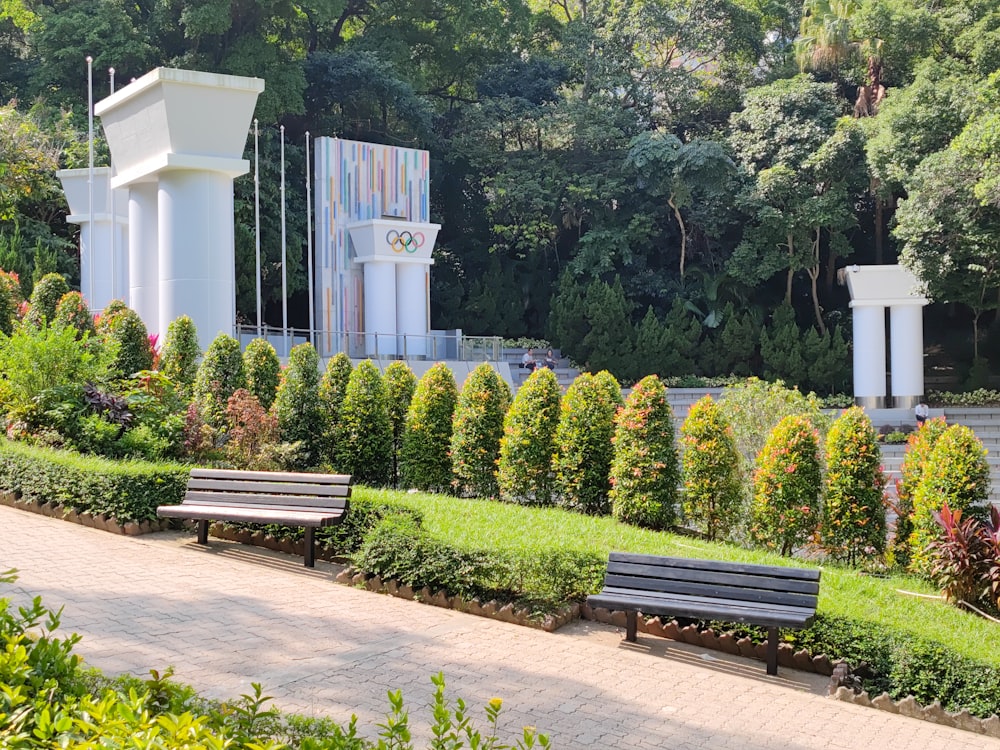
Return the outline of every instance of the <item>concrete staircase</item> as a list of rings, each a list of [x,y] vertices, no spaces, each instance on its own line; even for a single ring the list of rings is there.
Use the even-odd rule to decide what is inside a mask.
[[[504,348],[501,360],[509,365],[513,386],[515,392],[528,378],[532,373],[528,370],[520,368],[521,361],[527,350],[523,348]],[[553,369],[563,393],[580,373],[580,370],[573,368],[567,358],[563,357],[558,349],[552,349],[558,366]],[[544,359],[547,350],[534,350],[535,361],[540,364]]]

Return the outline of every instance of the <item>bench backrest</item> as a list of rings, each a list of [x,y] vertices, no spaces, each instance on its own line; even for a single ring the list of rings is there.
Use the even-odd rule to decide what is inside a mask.
[[[810,608],[816,610],[820,571],[816,569],[792,568],[696,559],[665,557],[631,553],[611,552],[605,582],[605,588],[619,588],[706,598]]]
[[[184,500],[184,504],[225,505],[240,505],[314,507],[318,509],[347,509],[353,478],[349,475],[340,475],[305,473],[248,471],[196,468],[191,471]]]

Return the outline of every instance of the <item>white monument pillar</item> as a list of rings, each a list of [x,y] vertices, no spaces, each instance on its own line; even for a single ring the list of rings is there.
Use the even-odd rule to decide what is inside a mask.
[[[129,214],[139,225],[130,230],[131,239],[142,244],[131,251],[129,305],[139,313],[150,332],[164,336],[170,322],[185,313],[195,322],[203,351],[220,332],[235,334],[235,295],[233,179],[249,171],[249,163],[242,157],[256,101],[265,84],[259,79],[163,68],[158,68],[96,104],[95,113],[100,115],[118,173],[112,180],[112,187],[130,187]]]
[[[861,266],[853,265],[842,270],[852,298],[854,347],[854,377],[855,403],[869,408],[885,406],[885,309],[890,308],[891,362],[891,390],[894,407],[909,408],[919,402],[924,392],[922,308],[928,301],[920,292],[920,282],[911,272],[898,265]]]
[[[364,264],[364,327],[366,339],[366,351],[369,356],[378,357],[395,356],[397,352],[396,342],[397,324],[397,291],[395,266],[390,262],[370,258],[359,262]]]
[[[430,263],[420,259],[401,259],[396,265],[397,309],[397,331],[400,335],[401,345],[406,356],[412,358],[424,358],[428,356],[429,308],[429,275]]]
[[[128,222],[127,191],[117,189],[112,212],[110,197],[110,167],[94,168],[94,183],[93,188],[94,204],[91,212],[88,183],[90,170],[86,168],[59,170],[56,174],[60,178],[70,211],[66,221],[80,225],[80,251],[81,293],[93,312],[101,311],[113,298],[126,298],[128,273],[127,256],[128,252],[127,227]]]

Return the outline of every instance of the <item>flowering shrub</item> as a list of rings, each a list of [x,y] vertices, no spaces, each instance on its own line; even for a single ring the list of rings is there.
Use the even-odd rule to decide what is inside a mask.
[[[416,389],[416,377],[407,364],[401,361],[394,361],[386,369],[383,375],[392,439],[392,465],[391,482],[394,487],[398,486],[400,475],[400,457],[407,414]],[[346,376],[344,382],[346,388]]]
[[[228,399],[237,389],[247,387],[242,355],[239,343],[231,336],[220,333],[210,345],[198,368],[193,388],[193,398],[197,403],[200,416],[208,425],[217,430],[225,426],[225,410]]]
[[[328,360],[326,368],[320,382],[319,397],[324,419],[322,452],[326,462],[336,466],[336,449],[340,424],[340,413],[353,367],[350,359],[346,353],[339,352]]]
[[[351,371],[341,410],[339,439],[335,466],[337,471],[352,474],[359,483],[382,487],[389,483],[391,471],[391,429],[383,380],[377,367],[369,360],[365,360]]]
[[[265,339],[259,338],[251,341],[247,346],[243,354],[243,359],[248,391],[254,396],[264,410],[270,409],[276,398],[281,374],[280,360],[272,344]]]
[[[932,512],[938,530],[937,536],[930,542],[927,551],[929,577],[941,590],[947,600],[953,603],[967,603],[974,604],[991,597],[988,605],[995,608],[997,601],[993,590],[990,573],[992,567],[1000,564],[993,544],[1000,528],[1000,516],[995,506],[991,506],[991,521],[985,525],[973,518],[963,518],[963,511],[959,509],[953,511],[946,501],[941,510]]]
[[[25,301],[23,292],[19,276],[16,272],[7,271],[0,269],[0,285],[7,291],[12,305],[15,310],[21,306]]]
[[[758,545],[790,555],[795,547],[800,546],[810,538],[819,524],[821,477],[818,432],[807,417],[794,415],[783,418],[770,433],[758,458],[753,480],[754,490],[750,516],[750,537]]]
[[[288,365],[278,389],[273,408],[277,417],[282,441],[289,444],[299,443],[298,468],[307,468],[317,465],[320,460],[320,438],[323,428],[323,419],[319,399],[319,373],[317,352],[311,343],[307,342],[293,347],[289,354]]]
[[[159,368],[177,387],[181,393],[190,394],[198,372],[198,359],[202,355],[195,325],[189,316],[183,315],[169,323]]]
[[[826,463],[824,514],[821,529],[821,541],[824,548],[830,555],[854,565],[863,557],[882,553],[885,548],[886,534],[884,494],[885,478],[880,466],[881,458],[876,431],[870,419],[860,407],[852,407],[844,412],[833,424],[826,440]]]
[[[739,521],[744,502],[741,473],[741,460],[731,428],[718,405],[710,396],[706,395],[691,407],[681,428],[682,462],[684,489],[683,511],[686,519],[711,540],[727,536]]]
[[[450,450],[452,434],[452,422],[458,398],[458,390],[453,374],[445,363],[436,363],[419,380],[407,413],[400,459],[403,486],[439,492],[451,489],[452,477]]]
[[[56,307],[53,320],[54,325],[74,328],[77,332],[77,337],[81,338],[86,334],[93,338],[95,331],[94,323],[86,302],[80,292],[70,291],[61,297]],[[0,317],[2,317],[2,308],[0,308]]]
[[[591,514],[609,514],[610,471],[613,454],[614,417],[623,404],[620,384],[608,371],[602,371],[595,375],[583,373],[571,384],[561,403],[560,420],[555,437],[555,453],[553,463],[557,490],[564,505]]]
[[[455,486],[459,494],[470,494],[481,497],[497,497],[499,490],[497,479],[497,465],[499,460],[504,418],[511,402],[511,389],[489,363],[482,363],[473,370],[466,380],[460,393],[454,416],[451,449],[452,466]]]
[[[911,570],[924,574],[929,573],[928,547],[939,535],[939,528],[934,519],[934,512],[939,511],[947,504],[952,511],[966,511],[969,507],[986,500],[989,492],[989,469],[986,459],[986,451],[972,430],[964,425],[949,426],[935,444],[913,495],[913,529],[910,546],[912,551]]]
[[[677,487],[680,477],[675,441],[672,410],[666,396],[666,388],[656,375],[650,375],[635,384],[623,407],[616,416],[613,440],[613,458],[610,472],[612,513],[620,521],[650,528],[663,528],[673,524],[676,518]]]
[[[532,373],[518,391],[511,407],[505,415],[498,468],[498,481],[501,498],[508,501],[530,504],[548,505],[552,503],[553,481],[551,467],[555,433],[559,422],[560,390],[555,373],[547,368],[540,368]]]
[[[899,477],[896,481],[896,500],[892,508],[896,516],[893,537],[889,549],[893,564],[898,567],[907,568],[910,564],[912,556],[911,537],[913,530],[913,496],[935,444],[948,427],[943,417],[927,420],[923,426],[908,437]]]

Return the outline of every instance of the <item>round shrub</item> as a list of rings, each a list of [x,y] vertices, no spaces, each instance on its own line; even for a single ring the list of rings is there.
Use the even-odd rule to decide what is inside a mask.
[[[460,394],[454,417],[451,447],[452,468],[458,493],[491,498],[498,496],[497,469],[500,453],[500,443],[503,436],[503,421],[511,402],[510,388],[490,364],[484,362],[476,367],[466,380]]]
[[[60,299],[71,290],[62,274],[55,273],[47,273],[36,283],[30,299],[30,308],[25,321],[35,326],[42,326],[53,322],[55,318],[56,308]]]
[[[7,291],[15,311],[19,308],[24,301],[24,295],[19,276],[16,272],[11,272],[0,269],[0,285]]]
[[[341,410],[340,429],[338,433],[337,471],[352,474],[357,482],[373,486],[384,486],[389,483],[391,471],[391,430],[383,380],[377,367],[369,360],[364,360],[351,372]]]
[[[754,479],[754,492],[750,516],[750,537],[759,545],[790,556],[793,549],[807,541],[819,524],[821,479],[818,432],[807,417],[794,415],[783,418],[769,435],[758,458]]]
[[[166,337],[160,361],[160,369],[177,387],[181,393],[187,394],[191,392],[198,370],[198,360],[201,355],[195,324],[189,316],[183,315],[168,324]]]
[[[551,473],[551,459],[554,447],[554,437],[558,424],[561,392],[555,373],[547,368],[540,368],[531,374],[518,391],[512,405],[504,418],[504,434],[501,441],[498,469],[498,482],[501,499],[528,504],[548,505],[552,503],[553,481]]]
[[[613,460],[610,471],[612,512],[615,518],[626,523],[656,529],[672,525],[676,519],[677,486],[680,478],[672,413],[664,383],[655,375],[649,375],[636,383],[615,420]]]
[[[443,363],[436,363],[419,380],[407,413],[400,459],[403,486],[425,490],[441,492],[450,490],[452,477],[450,452],[452,432],[452,422],[458,398],[457,386],[450,368]]]
[[[553,462],[557,491],[566,506],[590,514],[609,514],[610,471],[613,454],[614,419],[623,402],[620,384],[608,371],[602,371],[596,375],[583,373],[571,384],[561,402],[560,421],[556,432]]]
[[[391,482],[394,487],[398,486],[400,477],[400,459],[407,414],[416,389],[417,380],[413,372],[405,362],[395,360],[386,369],[383,375],[392,439],[392,465]]]
[[[886,534],[886,510],[884,500],[885,477],[881,469],[881,456],[876,430],[867,414],[859,407],[851,407],[835,420],[828,434],[826,444],[826,460],[825,497],[821,530],[821,542],[824,549],[833,557],[853,565],[865,558],[881,554],[885,550]]]
[[[0,283],[0,333],[8,336],[12,334],[15,321],[17,317],[17,306],[6,284]]]
[[[910,434],[900,469],[900,477],[896,483],[896,504],[894,509],[896,518],[890,550],[894,566],[908,568],[912,559],[911,538],[913,531],[913,496],[919,483],[925,466],[928,462],[934,446],[949,426],[942,417],[926,421],[921,428]]]
[[[933,516],[947,503],[952,512],[967,509],[986,500],[990,489],[989,468],[986,458],[986,450],[971,428],[963,425],[952,425],[946,429],[934,445],[913,496],[913,528],[910,547],[912,552],[911,569],[926,575],[929,571],[928,546],[939,536],[939,528]]]
[[[92,316],[85,300],[80,292],[72,291],[64,294],[57,304],[53,320],[54,325],[64,327],[73,327],[78,333],[76,338],[81,338],[86,334],[92,337],[96,332]],[[0,309],[0,325],[2,325],[3,311]]]
[[[288,364],[274,402],[274,410],[277,417],[281,439],[285,443],[298,443],[300,447],[299,455],[300,469],[315,466],[320,460],[320,449],[323,421],[319,398],[319,365],[318,354],[311,343],[307,342],[293,347],[289,354]]]
[[[118,301],[114,301],[108,305],[97,324],[97,333],[102,340],[118,348],[110,369],[119,377],[128,378],[140,371],[153,369],[154,356],[145,324],[137,313]]]
[[[684,490],[683,510],[686,519],[710,540],[726,537],[738,524],[744,504],[741,459],[731,428],[718,405],[711,397],[706,395],[691,407],[681,427],[682,463]]]
[[[343,402],[353,367],[350,359],[346,353],[340,352],[329,359],[320,382],[319,391],[320,403],[324,418],[322,448],[324,460],[331,465],[337,465],[336,451],[338,432],[340,428],[340,416]]]
[[[280,380],[281,370],[279,358],[272,344],[264,338],[258,338],[251,341],[244,352],[243,359],[248,391],[255,396],[264,410],[270,409],[275,400]]]
[[[220,428],[225,425],[225,415],[228,399],[236,390],[247,387],[242,355],[238,341],[229,335],[220,333],[210,345],[198,368],[193,389],[193,397],[197,404],[200,415],[209,426]]]

